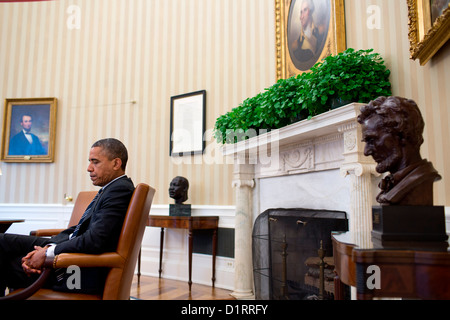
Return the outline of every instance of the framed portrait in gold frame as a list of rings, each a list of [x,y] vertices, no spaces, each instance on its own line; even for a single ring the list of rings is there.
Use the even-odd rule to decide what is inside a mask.
[[[277,79],[288,78],[309,71],[312,66],[329,55],[344,51],[346,48],[344,0],[275,0],[276,25],[276,57]]]
[[[5,99],[2,141],[1,160],[5,162],[53,162],[55,150],[56,122],[57,98],[25,98],[23,99]]]
[[[408,9],[409,25],[410,56],[412,60],[418,59],[422,66],[426,64],[447,41],[450,37],[450,0],[407,0]]]

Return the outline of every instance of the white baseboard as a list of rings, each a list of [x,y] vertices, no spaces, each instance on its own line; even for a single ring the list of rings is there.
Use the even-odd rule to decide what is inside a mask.
[[[21,223],[14,223],[6,232],[11,233],[28,235],[30,231],[45,228],[63,228],[67,227],[73,209],[73,205],[52,205],[30,204],[0,204],[0,219],[24,219],[25,221]]]

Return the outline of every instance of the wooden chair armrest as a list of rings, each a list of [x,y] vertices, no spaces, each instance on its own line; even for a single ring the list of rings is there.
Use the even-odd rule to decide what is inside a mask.
[[[30,231],[30,235],[35,236],[41,237],[52,236],[56,235],[63,231],[65,229],[40,229],[38,230]]]
[[[54,259],[49,261],[47,260],[45,264],[47,267],[60,268],[66,268],[72,265],[75,265],[79,267],[107,267],[114,268],[123,266],[125,262],[125,259],[115,252],[107,252],[109,253],[95,254],[71,253],[64,253],[56,255]]]
[[[52,271],[52,269],[50,268],[44,268],[38,279],[32,284],[29,287],[22,289],[17,290],[3,297],[0,297],[0,301],[11,300],[24,300],[28,298],[38,291],[40,289],[41,289],[46,282]]]

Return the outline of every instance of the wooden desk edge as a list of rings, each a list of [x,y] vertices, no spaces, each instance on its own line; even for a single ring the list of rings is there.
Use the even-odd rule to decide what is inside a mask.
[[[26,221],[23,219],[0,219],[0,224],[16,223],[20,223]]]
[[[356,266],[352,259],[353,250],[356,246],[353,244],[342,242],[345,239],[339,239],[339,235],[341,235],[344,233],[332,233],[333,253],[335,265],[336,272],[341,282],[347,285],[352,286],[356,286]]]

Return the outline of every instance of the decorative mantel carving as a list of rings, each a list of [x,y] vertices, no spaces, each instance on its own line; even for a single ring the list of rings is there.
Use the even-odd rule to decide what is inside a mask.
[[[357,235],[359,230],[371,229],[371,211],[373,195],[372,190],[372,178],[376,175],[374,159],[364,156],[361,128],[357,121],[361,104],[353,103],[317,116],[309,120],[305,120],[233,145],[226,145],[223,149],[223,154],[235,158],[235,168],[233,184],[236,194],[236,214],[235,233],[237,245],[235,255],[235,285],[234,296],[238,298],[251,298],[253,294],[252,265],[251,258],[252,254],[251,237],[254,215],[259,211],[260,201],[258,192],[258,186],[260,179],[272,177],[285,177],[291,179],[298,179],[297,183],[302,183],[301,175],[305,173],[311,174],[333,170],[338,170],[343,177],[351,176],[349,213],[350,231]],[[324,190],[329,186],[324,185]],[[365,238],[358,241],[364,242]]]

